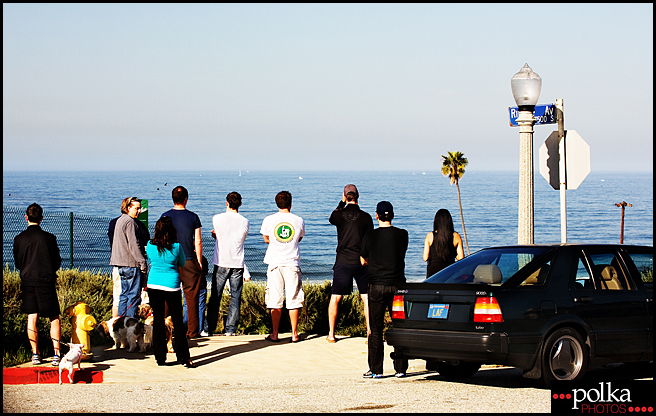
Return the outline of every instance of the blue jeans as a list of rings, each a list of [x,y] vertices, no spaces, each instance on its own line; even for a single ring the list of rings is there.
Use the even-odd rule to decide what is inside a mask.
[[[118,267],[118,270],[121,281],[121,293],[119,298],[118,313],[119,316],[133,317],[136,315],[136,311],[141,302],[141,287],[142,271],[137,267]]]
[[[215,265],[213,275],[210,300],[208,306],[208,312],[207,321],[209,329],[212,333],[216,329],[223,291],[226,282],[229,278],[231,299],[225,329],[225,333],[236,333],[238,325],[240,311],[241,295],[243,284],[243,268],[224,268]]]
[[[209,281],[206,276],[201,278],[201,282],[199,292],[199,325],[200,331],[208,332],[208,323],[205,317],[206,308],[207,290],[207,282]],[[183,298],[183,322],[186,326],[188,320],[186,302],[184,295]],[[202,281],[205,280],[205,282]]]

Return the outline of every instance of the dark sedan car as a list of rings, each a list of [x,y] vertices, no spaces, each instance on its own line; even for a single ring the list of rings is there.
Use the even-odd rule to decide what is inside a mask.
[[[428,368],[450,378],[467,377],[476,373],[482,364],[500,364],[523,369],[525,377],[539,379],[548,387],[553,380],[577,380],[582,378],[587,369],[612,362],[647,362],[653,360],[653,247],[621,245],[564,244],[560,245],[528,245],[488,248],[477,252],[444,269],[421,283],[409,283],[399,286],[392,307],[393,328],[385,334],[387,343],[395,348],[392,357],[397,372],[406,372],[409,359],[425,359]]]

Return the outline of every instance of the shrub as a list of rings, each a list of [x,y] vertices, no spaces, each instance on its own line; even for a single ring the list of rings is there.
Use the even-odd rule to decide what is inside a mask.
[[[62,314],[65,309],[79,301],[83,302],[92,308],[91,314],[98,323],[111,318],[112,296],[112,279],[110,275],[92,271],[73,269],[59,270],[56,288],[61,310],[61,340],[69,343],[71,336],[71,325],[69,317]],[[31,357],[31,349],[27,335],[27,315],[21,312],[21,292],[19,272],[5,267],[3,271],[3,323],[4,341],[3,368],[29,361]],[[266,282],[245,282],[243,287],[238,332],[244,334],[266,334],[272,331],[271,316],[265,305]],[[306,281],[303,285],[305,297],[304,308],[299,312],[298,333],[328,334],[328,307],[331,295],[331,284],[328,280],[321,283],[310,283]],[[366,325],[362,310],[363,304],[358,292],[343,297],[340,303],[336,331],[337,335],[356,336],[366,336]],[[40,317],[36,324],[39,335],[39,348],[44,358],[53,354],[50,336],[50,326],[49,319]],[[223,333],[230,300],[227,284],[221,300],[217,330]],[[283,333],[291,330],[288,311],[283,308],[279,331]],[[106,344],[109,339],[102,336],[96,331],[90,331],[91,346]],[[391,320],[386,313],[385,322],[385,329],[391,327]]]
[[[79,269],[67,269],[58,271],[58,277],[56,287],[60,307],[61,337],[61,342],[69,342],[71,338],[71,325],[69,317],[63,315],[63,310],[79,301],[83,302],[92,308],[91,314],[98,323],[111,318],[112,292],[112,281],[111,276],[93,271],[79,271]],[[5,267],[3,271],[3,326],[4,340],[3,367],[14,365],[29,360],[31,356],[31,349],[27,335],[27,315],[21,311],[21,293],[19,272]],[[54,353],[50,336],[50,320],[46,317],[39,317],[37,324],[37,330],[39,334],[38,346],[43,357],[50,356]],[[93,330],[90,334],[92,345],[104,344],[105,339]],[[62,353],[68,351],[64,349]]]
[[[304,305],[299,314],[298,333],[304,333],[327,334],[329,330],[328,319],[328,308],[330,300],[332,285],[328,280],[321,283],[306,282],[302,284],[305,297]],[[271,315],[265,305],[266,282],[245,282],[242,291],[239,322],[237,332],[244,334],[266,334],[272,331]],[[336,330],[336,335],[355,336],[367,336],[366,323],[363,313],[363,303],[358,291],[350,295],[343,296],[340,302]],[[228,285],[226,285],[222,296],[216,332],[220,333],[224,331],[230,300]],[[283,306],[279,329],[282,333],[291,331],[288,310]],[[392,321],[387,312],[385,318],[385,329],[390,328]]]

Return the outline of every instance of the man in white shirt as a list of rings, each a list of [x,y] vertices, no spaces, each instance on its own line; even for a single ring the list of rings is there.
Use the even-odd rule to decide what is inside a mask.
[[[223,290],[227,280],[230,280],[230,289],[231,299],[225,327],[225,336],[231,336],[236,335],[239,317],[243,280],[250,280],[250,277],[244,277],[244,243],[250,227],[249,221],[237,212],[242,203],[241,195],[236,192],[230,192],[226,198],[226,212],[218,214],[213,217],[213,227],[212,234],[216,241],[215,252],[212,260],[215,266],[213,275],[207,320],[209,333],[212,334],[216,327]]]
[[[305,234],[305,226],[302,218],[291,213],[292,197],[288,191],[281,191],[276,195],[275,200],[280,212],[264,218],[260,232],[263,236],[265,243],[269,244],[264,259],[264,263],[268,264],[267,275],[267,283],[265,299],[267,308],[271,309],[273,332],[265,338],[272,342],[279,342],[278,335],[278,328],[282,312],[283,300],[286,294],[286,306],[289,311],[290,320],[292,329],[292,343],[300,341],[297,329],[299,310],[303,307],[304,295],[302,288],[302,277],[300,267],[300,253],[298,245]]]

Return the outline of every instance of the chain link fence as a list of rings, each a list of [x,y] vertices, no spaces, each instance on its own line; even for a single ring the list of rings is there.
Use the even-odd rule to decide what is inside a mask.
[[[62,268],[78,268],[82,270],[93,270],[111,274],[110,257],[110,245],[107,233],[111,217],[98,217],[69,213],[48,211],[44,210],[43,214],[44,218],[41,224],[42,229],[56,236],[62,259]],[[15,236],[26,229],[25,208],[3,206],[3,264],[14,269],[13,242]],[[245,245],[244,249],[245,255],[245,262],[253,280],[260,281],[266,280],[266,266],[263,262],[265,249]],[[301,266],[303,279],[315,282],[332,279],[332,266],[305,261],[301,259]],[[214,240],[210,235],[202,237],[203,249],[203,255],[211,262],[215,244]],[[153,235],[155,222],[149,220],[149,233]],[[210,266],[210,273],[214,270]]]

